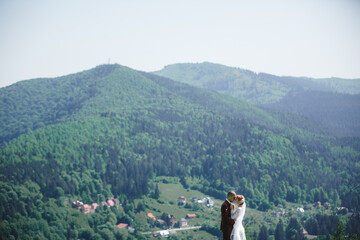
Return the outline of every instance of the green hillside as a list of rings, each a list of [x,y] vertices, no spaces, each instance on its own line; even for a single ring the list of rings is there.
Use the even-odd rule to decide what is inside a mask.
[[[349,94],[360,94],[360,79],[352,79],[330,78],[317,79],[302,77],[282,77],[264,73],[256,73],[248,70],[237,68],[206,62],[202,63],[183,63],[168,65],[158,71],[154,72],[154,74],[172,79],[195,86],[212,90],[245,100],[254,104],[260,105],[274,103],[279,101],[291,91],[298,91],[309,90],[316,91],[335,92]]]
[[[0,129],[2,144],[0,151],[0,196],[1,238],[27,239],[31,236],[50,239],[88,239],[92,236],[117,236],[120,240],[125,233],[114,230],[114,225],[123,222],[136,226],[135,209],[126,205],[144,196],[150,196],[154,190],[149,183],[156,176],[172,176],[181,178],[183,182],[190,177],[198,179],[197,189],[208,195],[221,199],[230,188],[245,195],[251,208],[265,211],[286,201],[299,203],[330,202],[335,206],[342,204],[356,210],[359,197],[352,187],[359,179],[359,138],[330,138],[305,131],[301,128],[291,128],[279,122],[277,117],[238,99],[194,87],[150,74],[136,71],[117,65],[103,65],[84,72],[52,79],[38,79],[25,81],[0,89],[1,124]],[[85,202],[101,202],[112,196],[119,198],[124,206],[124,210],[100,209],[98,213],[85,217],[69,207],[69,201],[78,199]]]
[[[167,66],[161,70],[153,73],[195,86],[215,91],[241,99],[269,110],[275,110],[285,113],[295,114],[305,117],[306,129],[312,131],[322,129],[320,133],[339,136],[360,136],[360,129],[358,122],[360,111],[359,103],[360,89],[360,79],[343,79],[337,78],[319,79],[300,77],[281,77],[269,74],[261,73],[257,74],[250,71],[206,62],[197,64],[175,64]],[[286,125],[290,124],[283,121],[284,115],[277,119]],[[301,126],[296,120],[295,122],[297,127]],[[318,127],[310,126],[314,125]]]
[[[302,92],[288,94],[278,103],[266,105],[268,107],[283,112],[300,113],[311,118],[336,128],[341,135],[354,136],[360,136],[360,94],[355,95],[335,93],[331,93],[319,91],[300,91]]]
[[[253,107],[249,104],[228,97],[198,89],[169,80],[165,80],[155,76],[139,72],[117,65],[103,65],[90,70],[68,76],[50,79],[38,79],[25,81],[0,89],[0,95],[1,143],[6,142],[26,132],[48,125],[86,118],[90,116],[97,116],[101,113],[109,112],[124,113],[131,113],[146,109],[160,111],[182,111],[186,114],[199,108],[210,109],[216,111],[231,112],[238,116],[269,126],[274,126],[278,124],[265,111]]]
[[[336,90],[336,92],[340,93],[351,94],[360,94],[360,79],[346,79],[336,78],[332,77],[334,78],[327,78],[317,79],[313,79],[313,81],[321,83],[330,87]]]

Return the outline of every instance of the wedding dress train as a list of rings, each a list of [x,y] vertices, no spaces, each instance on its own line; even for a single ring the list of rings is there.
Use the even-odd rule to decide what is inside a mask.
[[[246,208],[246,203],[245,203],[241,206],[243,207],[238,207],[234,209],[236,210],[231,210],[231,218],[235,220],[235,223],[234,223],[232,232],[230,238],[232,240],[246,240],[245,230],[242,224],[242,223]]]

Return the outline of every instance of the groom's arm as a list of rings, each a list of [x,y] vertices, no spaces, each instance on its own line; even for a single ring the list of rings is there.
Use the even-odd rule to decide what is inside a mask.
[[[235,220],[231,219],[231,213],[230,215],[231,211],[230,213],[231,210],[229,205],[223,204],[221,208],[222,221],[227,225],[233,225]]]

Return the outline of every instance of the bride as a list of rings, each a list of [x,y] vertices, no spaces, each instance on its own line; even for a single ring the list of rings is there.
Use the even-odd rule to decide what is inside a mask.
[[[237,195],[235,200],[236,206],[233,205],[233,210],[231,210],[231,218],[235,220],[235,224],[233,225],[233,229],[230,237],[231,239],[232,240],[246,240],[245,230],[242,224],[242,221],[245,213],[246,207],[245,199],[243,195]]]

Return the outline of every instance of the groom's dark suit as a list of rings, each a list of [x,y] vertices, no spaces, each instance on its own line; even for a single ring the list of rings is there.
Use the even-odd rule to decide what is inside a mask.
[[[221,228],[220,228],[223,233],[223,240],[230,240],[230,236],[233,228],[234,222],[233,218],[232,220],[231,217],[231,207],[230,203],[226,200],[225,200],[221,207]]]

